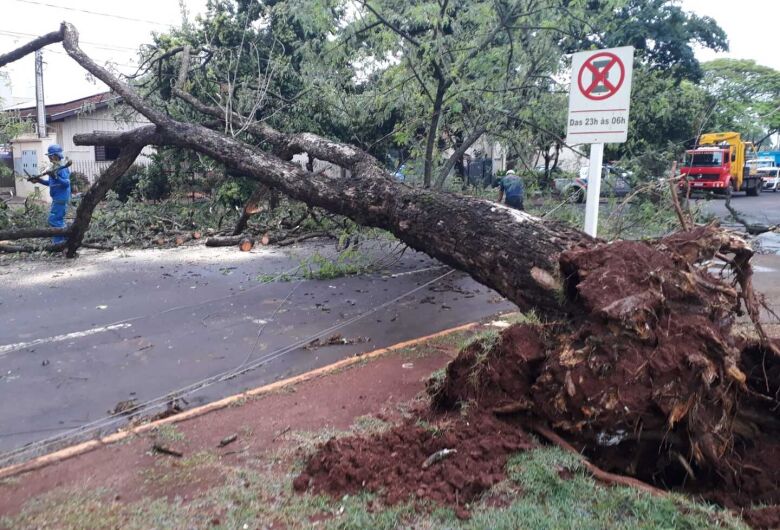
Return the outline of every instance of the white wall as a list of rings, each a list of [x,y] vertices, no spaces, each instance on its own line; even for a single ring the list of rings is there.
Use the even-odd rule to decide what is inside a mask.
[[[67,118],[62,121],[53,123],[52,125],[68,158],[73,161],[73,170],[83,172],[93,182],[99,172],[110,165],[111,161],[99,162],[95,161],[95,151],[94,146],[78,146],[73,143],[73,137],[77,134],[88,134],[96,131],[107,132],[130,130],[151,123],[143,117],[136,114],[128,121],[116,121],[114,117],[115,109],[111,107]],[[152,147],[146,147],[139,157],[138,163],[144,163],[153,152]]]
[[[12,146],[15,165],[17,160],[22,159],[22,150],[35,150],[37,158],[37,167],[28,169],[28,172],[33,175],[38,174],[50,166],[50,162],[45,155],[49,146],[57,141],[56,137],[52,135],[47,138],[40,139],[33,135],[28,135],[14,139]],[[51,202],[48,187],[38,184],[34,184],[27,181],[23,173],[21,175],[17,175],[15,181],[16,195],[20,197],[26,197],[34,193],[36,189],[40,191],[41,199],[47,202]]]

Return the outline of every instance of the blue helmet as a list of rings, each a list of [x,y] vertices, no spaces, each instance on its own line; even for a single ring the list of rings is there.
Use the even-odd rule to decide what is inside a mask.
[[[55,155],[62,159],[63,157],[63,150],[61,146],[57,144],[52,144],[48,147],[47,154],[49,156]]]

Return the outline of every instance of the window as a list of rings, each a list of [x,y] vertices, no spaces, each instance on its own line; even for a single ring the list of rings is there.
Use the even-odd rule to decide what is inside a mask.
[[[706,167],[721,166],[723,163],[723,153],[719,151],[712,152],[686,153],[685,166],[694,167]]]
[[[119,156],[120,148],[115,146],[97,145],[95,148],[95,161],[111,161],[116,160]]]

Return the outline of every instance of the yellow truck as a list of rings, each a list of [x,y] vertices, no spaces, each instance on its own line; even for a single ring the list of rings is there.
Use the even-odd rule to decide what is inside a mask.
[[[755,155],[755,149],[752,143],[743,141],[737,132],[703,133],[699,138],[696,148],[686,151],[685,160],[681,168],[681,173],[686,176],[692,190],[708,191],[729,195],[734,192],[745,191],[748,196],[756,196],[760,194],[762,187],[761,176],[752,168],[748,167],[747,160]]]

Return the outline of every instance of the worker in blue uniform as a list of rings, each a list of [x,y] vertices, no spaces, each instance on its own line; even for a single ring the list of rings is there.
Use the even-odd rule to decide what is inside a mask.
[[[32,181],[49,187],[49,192],[52,200],[50,212],[48,220],[49,226],[59,228],[65,228],[65,217],[71,196],[70,171],[68,167],[58,167],[46,181],[38,177]],[[53,144],[48,147],[47,155],[51,163],[56,167],[62,164],[64,157],[62,147],[57,144]],[[56,236],[52,238],[53,244],[64,243],[66,239],[64,236]]]
[[[509,170],[503,178],[499,182],[499,189],[498,202],[501,203],[505,196],[506,203],[509,207],[520,210],[524,210],[524,184],[522,178],[516,174],[514,170]]]

